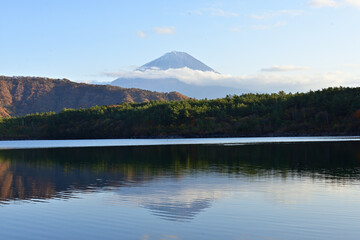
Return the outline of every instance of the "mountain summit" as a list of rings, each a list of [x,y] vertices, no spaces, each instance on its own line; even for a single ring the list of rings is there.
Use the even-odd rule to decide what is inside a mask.
[[[136,70],[140,71],[144,71],[154,69],[164,70],[171,69],[185,68],[186,67],[193,70],[208,71],[216,72],[214,70],[200,61],[188,54],[184,52],[181,52],[173,51],[168,53],[167,53],[159,58],[156,59],[136,69]]]
[[[204,78],[207,76],[213,75],[213,73],[220,74],[205,64],[184,52],[173,51],[165,54],[162,56],[136,69],[133,73],[126,77],[121,77],[111,82],[111,85],[127,88],[138,88],[152,91],[169,92],[177,91],[189,97],[201,99],[207,98],[211,99],[224,97],[227,95],[239,94],[250,91],[227,86],[222,86],[221,84],[215,85],[213,80],[209,79],[209,84],[206,83],[206,79],[202,79],[203,83],[200,85],[195,83],[187,82],[183,81],[179,78],[184,74],[191,77],[196,82],[196,77],[200,75]],[[174,74],[170,72],[164,71],[170,69],[184,69]],[[147,72],[147,70],[158,70],[156,78],[152,72]],[[200,71],[205,74],[199,74],[193,72],[196,71]]]

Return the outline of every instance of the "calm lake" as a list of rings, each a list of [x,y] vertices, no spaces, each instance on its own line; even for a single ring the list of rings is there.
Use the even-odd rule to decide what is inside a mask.
[[[280,240],[299,239],[360,239],[360,138],[242,138],[244,139],[118,140],[47,141],[0,141],[0,227],[1,239],[135,239],[140,240],[163,239],[171,240],[188,239]]]

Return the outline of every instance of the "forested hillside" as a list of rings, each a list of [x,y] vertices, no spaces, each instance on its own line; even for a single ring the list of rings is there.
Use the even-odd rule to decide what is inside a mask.
[[[32,115],[16,118],[3,118],[0,124],[0,139],[67,139],[100,138],[169,137],[244,136],[271,136],[312,135],[360,135],[360,88],[329,88],[321,91],[292,94],[286,94],[282,92],[275,94],[247,94],[239,96],[229,96],[223,99],[209,100],[193,100],[164,102],[158,101],[137,104],[125,103],[118,105],[95,107],[77,110],[66,109],[57,114],[51,113]]]
[[[34,77],[10,77],[0,76],[0,117],[21,116],[32,113],[38,113],[52,111],[58,112],[65,108],[88,108],[92,106],[118,104],[125,102],[133,103],[136,102],[147,102],[153,100],[161,100],[166,101],[187,99],[188,98],[176,92],[168,93],[160,93],[137,89],[128,89],[106,85],[94,85],[82,83],[77,83],[64,79],[54,79]]]

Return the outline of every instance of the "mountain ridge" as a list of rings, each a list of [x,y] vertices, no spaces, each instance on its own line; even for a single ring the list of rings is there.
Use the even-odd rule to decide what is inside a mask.
[[[189,98],[177,92],[164,93],[154,92],[132,88],[128,89],[109,85],[97,85],[82,83],[76,83],[66,79],[57,79],[34,77],[12,77],[0,76],[0,117],[21,116],[28,114],[53,111],[58,112],[65,108],[86,108],[97,105],[112,105],[127,102],[131,103],[136,102],[147,102],[153,100],[167,101],[176,100],[184,100]]]

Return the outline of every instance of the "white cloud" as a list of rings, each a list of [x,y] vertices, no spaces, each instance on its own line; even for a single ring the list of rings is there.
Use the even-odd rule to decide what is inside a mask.
[[[265,68],[261,69],[261,72],[284,72],[297,71],[301,71],[311,69],[308,67],[301,66],[285,65],[275,65],[269,68]]]
[[[330,87],[341,86],[357,86],[360,82],[360,77],[356,77],[349,73],[336,71],[327,73],[314,73],[290,74],[274,72],[263,72],[255,74],[247,74],[239,76],[235,76],[227,74],[221,74],[214,72],[204,72],[185,68],[180,69],[154,70],[110,73],[106,73],[107,76],[117,78],[128,78],[159,79],[176,78],[185,83],[203,86],[217,86],[234,87],[242,89],[248,89],[259,92],[277,92],[283,90],[292,92],[313,90]]]
[[[160,27],[154,28],[155,33],[165,35],[171,35],[175,33],[175,27],[171,26],[172,27]]]
[[[360,0],[344,0],[344,3],[354,7],[356,7],[360,8]]]
[[[142,38],[146,38],[146,36],[145,32],[142,31],[138,31],[137,33],[138,37]]]
[[[239,14],[234,12],[228,11],[222,10],[224,9],[215,8],[212,8],[208,9],[208,11],[209,12],[211,16],[228,17],[235,17],[239,16]]]
[[[254,14],[250,16],[254,19],[261,20],[262,20],[279,16],[283,15],[290,16],[294,17],[303,15],[304,13],[304,11],[302,10],[289,10],[283,9],[285,10],[272,11],[266,12],[262,14]]]
[[[234,27],[227,29],[231,32],[236,33],[245,32],[245,31],[250,29],[257,30],[269,30],[281,27],[287,25],[287,23],[285,22],[280,22],[280,21],[273,24],[262,24],[247,26]]]
[[[320,8],[323,7],[327,7],[336,8],[341,6],[345,6],[352,7],[360,8],[360,0],[337,0],[339,1],[331,0],[311,0],[307,3],[312,7]]]
[[[321,8],[322,7],[337,7],[341,4],[337,1],[331,0],[310,0],[308,4],[313,7]]]
[[[205,14],[215,17],[238,17],[239,15],[239,14],[235,12],[229,11],[219,8],[204,8],[206,9],[196,10],[192,10],[188,11],[188,14],[192,15],[196,15],[200,16],[203,15],[207,15]]]
[[[343,66],[350,68],[356,69],[360,69],[360,64],[346,64]]]
[[[251,29],[262,30],[268,30],[281,27],[286,25],[288,23],[284,22],[278,22],[274,24],[268,24],[258,25],[254,25],[250,26]]]
[[[243,27],[232,27],[234,28],[230,28],[229,31],[232,32],[241,32],[245,30],[245,28]]]

